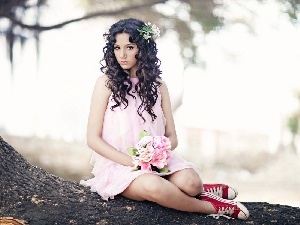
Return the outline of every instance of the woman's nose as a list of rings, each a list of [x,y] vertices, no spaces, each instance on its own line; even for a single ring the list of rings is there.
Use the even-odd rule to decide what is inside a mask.
[[[125,50],[121,50],[120,53],[120,58],[126,58],[126,55]]]

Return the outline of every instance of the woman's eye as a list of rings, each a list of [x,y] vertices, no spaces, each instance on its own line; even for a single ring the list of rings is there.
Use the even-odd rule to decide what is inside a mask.
[[[117,45],[116,47],[115,45],[114,50],[116,50],[120,49]]]
[[[132,46],[128,46],[128,49],[132,50],[134,47]]]

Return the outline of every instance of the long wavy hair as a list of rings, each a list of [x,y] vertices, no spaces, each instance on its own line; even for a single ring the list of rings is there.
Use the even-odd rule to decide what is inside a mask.
[[[106,85],[112,92],[112,97],[115,105],[111,106],[111,110],[114,110],[114,108],[119,107],[123,104],[126,108],[128,105],[127,97],[131,97],[136,98],[130,92],[133,86],[127,71],[123,70],[117,61],[114,52],[114,45],[116,42],[116,34],[125,33],[129,34],[129,41],[136,44],[138,48],[138,52],[136,56],[138,69],[137,68],[136,76],[138,77],[139,81],[135,87],[135,91],[136,91],[141,100],[141,103],[137,110],[138,115],[142,117],[145,123],[145,120],[142,114],[145,110],[149,113],[153,122],[157,117],[153,110],[153,109],[158,97],[158,89],[161,84],[160,80],[161,78],[160,61],[157,57],[157,49],[156,44],[152,38],[145,40],[139,33],[138,29],[141,29],[145,23],[140,20],[131,18],[127,19],[121,20],[110,27],[109,32],[106,37],[107,42],[105,47],[103,49],[104,56],[100,63],[101,65],[101,71],[106,74],[109,78]]]

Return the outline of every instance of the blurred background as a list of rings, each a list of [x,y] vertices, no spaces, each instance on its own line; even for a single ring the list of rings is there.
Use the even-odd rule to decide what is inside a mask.
[[[10,0],[0,0],[0,135],[31,163],[66,179],[77,181],[91,177],[91,167],[89,163],[91,150],[86,147],[85,136],[90,99],[95,81],[101,75],[99,62],[102,58],[104,43],[102,35],[113,23],[123,18],[134,17],[157,24],[161,30],[161,37],[157,39],[158,55],[162,62],[163,78],[169,87],[178,136],[180,143],[177,150],[183,157],[199,166],[205,183],[228,183],[240,190],[238,200],[251,202],[258,201],[290,205],[300,207],[300,161],[299,157],[300,149],[299,127],[300,113],[300,45],[299,0],[141,0]]]

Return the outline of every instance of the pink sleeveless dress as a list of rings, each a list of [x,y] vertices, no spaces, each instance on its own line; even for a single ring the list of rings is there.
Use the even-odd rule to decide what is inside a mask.
[[[131,93],[137,98],[133,98],[127,95],[128,103],[127,109],[124,106],[115,108],[113,112],[110,108],[114,104],[111,94],[105,114],[102,134],[102,138],[108,143],[123,153],[128,154],[127,148],[135,146],[135,145],[139,139],[140,132],[144,130],[150,135],[154,136],[158,135],[161,136],[165,134],[165,128],[166,122],[161,105],[161,97],[160,93],[153,109],[157,117],[153,123],[150,115],[146,112],[143,113],[146,123],[137,113],[137,109],[141,102],[137,94],[131,91]],[[91,187],[91,191],[96,192],[105,200],[112,199],[117,195],[121,193],[129,186],[131,182],[139,176],[145,173],[154,173],[160,176],[168,175],[180,170],[188,168],[194,168],[193,164],[184,160],[172,150],[172,155],[168,167],[171,172],[165,173],[160,173],[148,171],[132,171],[134,167],[125,166],[114,162],[102,156],[95,152],[92,153],[91,164],[94,166],[92,172],[94,177],[88,180],[79,182],[82,184]],[[138,82],[138,78],[130,78],[134,86]]]

